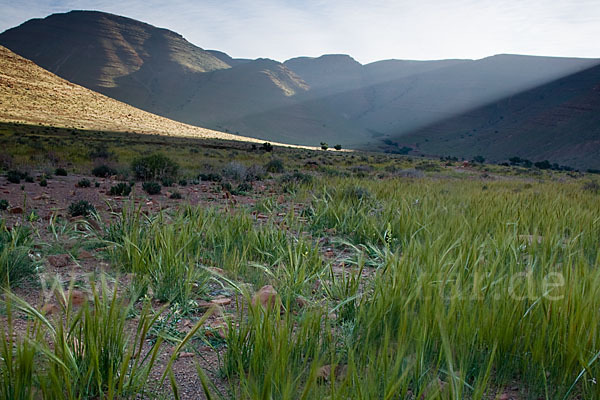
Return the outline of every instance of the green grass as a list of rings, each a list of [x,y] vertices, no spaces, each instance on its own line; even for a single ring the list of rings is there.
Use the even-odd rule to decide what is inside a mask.
[[[2,398],[28,398],[33,391],[51,398],[126,397],[144,390],[143,378],[151,365],[141,363],[138,375],[127,372],[140,336],[166,337],[199,354],[204,343],[195,336],[200,325],[185,336],[169,332],[177,327],[148,310],[143,311],[136,337],[126,333],[124,318],[154,299],[183,314],[194,315],[196,300],[210,298],[216,287],[235,294],[236,313],[225,313],[228,329],[218,368],[228,390],[220,391],[199,366],[197,373],[209,398],[263,399],[463,399],[492,399],[515,387],[523,399],[600,399],[600,327],[597,320],[600,307],[600,199],[595,181],[573,174],[519,170],[509,167],[481,165],[463,173],[435,161],[361,154],[316,155],[312,153],[280,151],[286,173],[267,179],[265,192],[254,185],[252,205],[180,206],[148,215],[131,203],[96,225],[78,220],[78,228],[51,219],[46,252],[59,252],[65,239],[77,249],[84,242],[105,248],[115,271],[132,274],[133,285],[120,296],[103,285],[92,290],[94,301],[56,321],[36,314],[32,308],[8,295],[6,308],[9,318],[15,306],[30,317],[31,328],[26,339],[9,342],[2,350]],[[245,165],[264,164],[272,156],[223,148],[204,148],[181,164],[185,171],[208,170],[207,159],[218,172],[234,159]],[[278,293],[280,307],[265,309],[251,301],[254,293],[264,285],[272,285]],[[14,229],[4,243],[25,243],[23,249],[31,248],[31,239],[13,237]],[[74,338],[92,351],[78,360]],[[161,377],[176,388],[176,374],[168,367]],[[162,139],[153,138],[154,144],[135,142],[150,154]],[[179,162],[184,159],[185,146],[172,155]],[[45,367],[39,372],[31,367],[39,359]]]

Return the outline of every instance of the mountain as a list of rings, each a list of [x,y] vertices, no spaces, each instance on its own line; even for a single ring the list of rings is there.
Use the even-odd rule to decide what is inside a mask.
[[[239,140],[256,141],[256,140],[184,124],[140,110],[65,80],[43,69],[32,62],[0,46],[0,121],[94,130],[130,132],[204,138],[216,138],[230,140]]]
[[[600,65],[585,70],[483,106],[438,122],[412,133],[392,135],[385,143],[379,143],[378,149],[384,151],[395,151],[403,147],[413,148],[417,153],[471,158],[479,154],[490,161],[500,162],[516,156],[534,161],[550,160],[555,163],[583,169],[600,169]]]
[[[293,58],[282,63],[267,59],[237,59],[217,50],[204,50],[188,42],[179,34],[124,17],[98,12],[75,11],[30,21],[0,34],[0,43],[63,78],[150,112],[186,123],[257,138],[295,144],[314,145],[323,141],[349,148],[371,148],[396,152],[395,143],[417,143],[416,139],[430,128],[438,132],[447,132],[438,125],[459,126],[461,131],[480,129],[470,125],[478,118],[465,117],[487,105],[495,104],[594,67],[600,60],[590,59],[524,56],[503,54],[476,60],[439,60],[431,61],[385,60],[363,65],[348,55],[338,54]],[[549,113],[557,110],[551,104],[532,97],[523,97],[522,109]],[[427,149],[419,139],[420,149],[431,154],[451,154],[437,141],[429,140]],[[514,122],[512,137],[519,143],[518,122]],[[522,114],[519,120],[528,125],[531,116]],[[463,147],[464,155],[472,154],[475,149]],[[576,130],[573,135],[586,135]],[[574,118],[580,115],[571,109]]]

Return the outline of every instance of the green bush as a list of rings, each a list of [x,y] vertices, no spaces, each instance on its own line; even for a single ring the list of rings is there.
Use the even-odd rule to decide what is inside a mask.
[[[232,194],[237,195],[244,195],[251,191],[253,189],[251,184],[247,182],[241,182],[235,189],[231,191]]]
[[[220,174],[216,173],[200,173],[198,177],[201,181],[217,182],[221,182],[222,181],[222,177]]]
[[[6,175],[8,182],[16,184],[19,184],[24,176],[25,175],[21,172],[17,170],[9,170]]]
[[[342,146],[340,144],[336,144],[334,147],[335,150],[339,150],[338,151],[342,149]]]
[[[70,204],[68,210],[69,215],[73,217],[80,216],[87,216],[91,214],[96,212],[95,208],[92,204],[85,200],[80,200]]]
[[[91,182],[89,179],[85,178],[82,178],[77,184],[78,187],[83,188],[88,188],[91,186]]]
[[[5,199],[0,199],[0,211],[7,210],[9,206],[9,202]]]
[[[265,169],[267,172],[274,173],[283,173],[285,169],[282,160],[273,158],[275,159],[270,160],[266,165],[265,163]]]
[[[57,168],[55,171],[55,175],[58,176],[67,176],[68,174],[66,170],[67,169],[61,168]]]
[[[151,181],[147,181],[149,182],[145,182],[142,184],[142,188],[147,194],[151,195],[155,195],[160,193],[161,191],[161,185],[157,182]]]
[[[39,183],[40,186],[42,187],[46,187],[47,185],[47,180],[44,178],[42,178]]]
[[[109,191],[109,194],[113,196],[128,196],[131,192],[131,187],[125,183],[121,182],[116,185],[112,186]]]
[[[179,180],[178,184],[181,186],[187,186],[188,183],[186,179],[182,179],[180,180]]]
[[[106,165],[100,165],[95,167],[92,171],[92,175],[96,177],[103,177],[103,178],[118,174],[117,173],[117,171],[113,168]]]
[[[132,162],[131,167],[136,179],[145,181],[150,180],[159,180],[170,179],[174,180],[176,178],[179,168],[176,162],[165,156],[159,153],[151,155],[137,158]]]
[[[177,191],[175,191],[171,193],[170,198],[171,199],[182,199],[182,194]]]

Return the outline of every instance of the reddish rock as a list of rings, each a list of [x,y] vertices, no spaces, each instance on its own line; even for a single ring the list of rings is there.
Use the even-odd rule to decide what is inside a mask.
[[[60,311],[60,307],[58,305],[51,303],[46,303],[48,304],[44,304],[41,309],[42,314],[46,315],[50,315],[58,313]]]
[[[92,259],[94,258],[93,254],[86,250],[81,250],[79,253],[79,258],[82,259]]]
[[[253,305],[260,305],[265,308],[270,308],[275,307],[278,301],[278,292],[274,289],[272,285],[267,285],[262,287],[259,291],[254,294],[252,301]]]
[[[67,266],[70,262],[72,257],[68,254],[60,254],[58,255],[51,255],[47,257],[47,260],[49,264],[53,267],[57,268],[61,268]]]
[[[9,212],[12,214],[21,214],[23,213],[23,209],[20,207],[14,207],[9,210]]]

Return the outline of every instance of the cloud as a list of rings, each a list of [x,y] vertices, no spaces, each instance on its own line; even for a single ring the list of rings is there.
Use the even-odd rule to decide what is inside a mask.
[[[205,0],[201,2],[190,0],[159,1],[155,0],[130,0],[126,1],[23,0],[17,3],[5,1],[0,18],[0,30],[14,26],[28,19],[73,9],[94,9],[127,16],[176,31],[200,47],[222,50],[233,56],[250,58],[265,57],[282,60],[301,55],[317,56],[326,53],[349,53],[362,63],[388,58],[423,59],[456,58],[478,58],[499,53],[511,53],[595,57],[600,57],[593,38],[600,37],[600,2],[593,0],[554,1],[550,0],[376,0],[372,1],[342,0],[331,1],[317,0],[298,1],[290,0]]]

